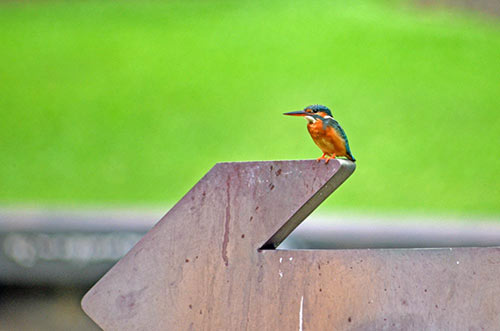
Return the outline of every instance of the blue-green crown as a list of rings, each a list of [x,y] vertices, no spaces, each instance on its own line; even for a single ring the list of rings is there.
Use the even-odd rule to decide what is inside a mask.
[[[309,109],[313,111],[315,113],[319,112],[323,112],[330,116],[332,116],[332,114],[329,108],[325,106],[317,104],[315,105],[311,105],[304,108],[304,110]]]

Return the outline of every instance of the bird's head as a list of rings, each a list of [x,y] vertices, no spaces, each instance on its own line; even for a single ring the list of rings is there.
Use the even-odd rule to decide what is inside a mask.
[[[306,119],[309,123],[313,123],[321,117],[322,118],[328,118],[326,117],[332,118],[332,114],[329,108],[325,106],[321,105],[312,105],[304,108],[303,110],[299,111],[295,111],[284,113],[284,115],[295,116],[301,116],[306,118]]]

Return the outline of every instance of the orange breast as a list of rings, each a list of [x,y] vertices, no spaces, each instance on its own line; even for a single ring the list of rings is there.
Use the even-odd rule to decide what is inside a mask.
[[[336,132],[332,127],[327,127],[326,130],[323,130],[323,124],[321,121],[317,121],[314,123],[310,123],[307,127],[310,134],[313,140],[316,144],[323,152],[329,156],[334,154],[337,156],[346,156],[346,152],[345,143],[343,139]]]

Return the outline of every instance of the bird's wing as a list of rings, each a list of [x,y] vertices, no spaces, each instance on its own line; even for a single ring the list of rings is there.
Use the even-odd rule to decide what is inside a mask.
[[[326,129],[326,127],[332,127],[341,138],[345,141],[346,149],[347,154],[354,160],[354,157],[353,157],[350,149],[348,140],[347,136],[344,131],[340,125],[335,119],[331,118],[323,118],[323,129],[327,130]]]

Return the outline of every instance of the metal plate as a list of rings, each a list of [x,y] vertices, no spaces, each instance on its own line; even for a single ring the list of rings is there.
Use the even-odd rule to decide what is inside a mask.
[[[87,293],[82,303],[83,308],[103,329],[110,330],[328,330],[352,329],[356,330],[493,329],[500,325],[500,249],[494,248],[363,250],[320,250],[316,251],[260,250],[275,247],[354,171],[354,163],[336,159],[327,165],[313,161],[285,161],[218,164],[120,261]]]

